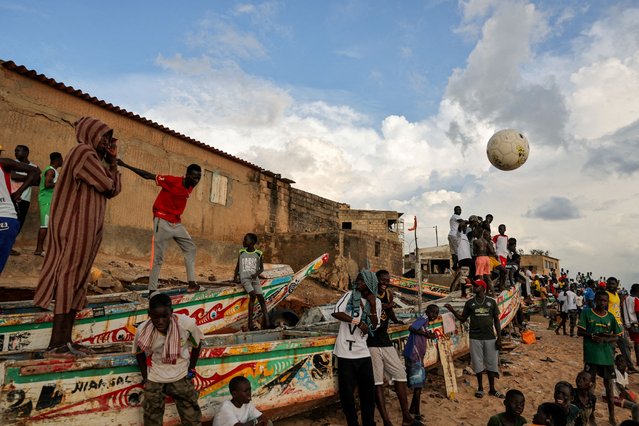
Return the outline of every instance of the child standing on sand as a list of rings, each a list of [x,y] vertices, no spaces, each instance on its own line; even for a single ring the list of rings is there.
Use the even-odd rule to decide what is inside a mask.
[[[487,426],[523,426],[528,422],[521,414],[523,413],[525,406],[525,398],[523,393],[516,389],[512,389],[507,391],[504,402],[505,412],[492,416],[489,420]]]
[[[605,388],[608,395],[612,395],[615,376],[614,361],[614,351],[613,344],[617,342],[618,337],[623,331],[616,319],[608,310],[609,295],[604,291],[598,291],[595,296],[595,305],[593,309],[586,309],[582,311],[578,327],[578,336],[584,337],[583,344],[584,370],[589,372],[593,375],[598,375],[603,378]],[[611,397],[607,402],[608,404],[609,420],[611,424],[616,424],[614,412],[614,402]]]
[[[408,377],[408,386],[413,389],[413,395],[409,410],[409,413],[414,415],[416,420],[423,420],[424,416],[420,414],[421,396],[421,391],[425,384],[426,380],[425,370],[423,364],[423,360],[426,350],[426,343],[427,339],[436,339],[437,335],[433,332],[428,330],[428,325],[439,317],[439,306],[432,304],[426,308],[426,316],[418,317],[409,328],[410,333],[403,353]],[[415,372],[424,370],[421,376]]]
[[[254,306],[256,299],[259,302],[263,318],[262,329],[269,328],[270,326],[266,304],[259,278],[264,269],[263,264],[263,252],[254,248],[258,241],[258,237],[252,233],[247,233],[243,240],[243,247],[239,252],[238,259],[235,270],[234,278],[236,283],[241,283],[244,288],[249,295],[248,316],[248,327],[250,331],[255,330],[253,319]]]

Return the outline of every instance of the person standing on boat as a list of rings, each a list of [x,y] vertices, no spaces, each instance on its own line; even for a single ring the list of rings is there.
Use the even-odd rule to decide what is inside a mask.
[[[79,355],[91,351],[72,342],[72,330],[77,312],[87,306],[87,279],[101,243],[104,229],[104,220],[107,200],[117,196],[121,190],[120,174],[117,169],[117,147],[112,128],[95,118],[83,117],[74,124],[78,144],[67,153],[65,166],[60,173],[51,204],[51,216],[49,222],[49,240],[38,284],[35,291],[34,304],[48,310],[50,302],[55,299],[52,332],[48,350],[51,355],[70,354]]]
[[[457,269],[457,265],[458,259],[457,253],[459,225],[462,220],[461,216],[462,210],[460,206],[455,206],[453,215],[450,217],[449,222],[450,230],[448,236],[449,248],[453,262],[452,269],[455,270]]]
[[[384,424],[390,424],[390,418],[386,408],[384,394],[384,377],[388,377],[393,382],[402,412],[402,426],[421,425],[420,421],[415,421],[409,412],[407,380],[406,371],[393,344],[387,331],[390,319],[397,323],[404,324],[397,319],[393,309],[392,297],[387,290],[390,280],[390,273],[385,270],[378,270],[376,274],[379,290],[377,297],[382,306],[381,315],[379,319],[379,326],[372,335],[368,337],[367,343],[372,359],[376,398],[376,404]]]
[[[167,294],[158,293],[150,299],[148,312],[150,319],[141,323],[136,332],[133,344],[133,348],[141,372],[144,391],[143,409],[145,426],[162,426],[165,408],[165,400],[168,395],[174,400],[182,425],[193,426],[201,424],[201,410],[198,403],[198,394],[192,382],[196,375],[196,366],[202,345],[203,334],[197,325],[195,319],[185,315],[173,313],[171,298]]]
[[[362,270],[355,281],[353,289],[342,296],[335,306],[332,316],[340,322],[339,329],[333,352],[337,358],[338,381],[339,393],[342,409],[346,417],[348,426],[359,426],[354,396],[355,388],[358,389],[362,422],[363,426],[374,426],[375,396],[375,384],[372,361],[369,349],[366,343],[369,334],[373,334],[378,325],[381,314],[381,304],[376,297],[378,284],[376,275],[368,270]]]
[[[20,225],[16,208],[14,202],[19,199],[24,191],[29,188],[37,179],[39,175],[39,169],[20,162],[7,158],[0,158],[0,174],[3,179],[0,179],[0,273],[2,272],[10,254],[14,243],[19,231]],[[11,188],[9,183],[9,176],[14,170],[27,173],[27,177],[23,182],[21,186],[11,193]]]
[[[181,216],[185,210],[187,201],[191,193],[201,178],[201,167],[195,163],[188,166],[184,177],[164,175],[156,175],[147,171],[131,166],[118,159],[118,164],[132,171],[144,179],[153,180],[162,188],[153,205],[153,226],[152,255],[153,261],[149,279],[149,289],[151,293],[157,290],[160,272],[163,262],[166,245],[170,239],[175,241],[181,249],[185,262],[188,285],[187,292],[195,292],[199,290],[199,286],[196,282],[195,271],[195,263],[196,247],[191,237],[181,221]]]
[[[243,243],[243,247],[239,252],[234,275],[234,281],[242,286],[249,295],[248,316],[248,327],[249,331],[256,330],[253,320],[254,305],[257,300],[260,305],[262,316],[262,329],[270,328],[270,324],[268,316],[268,312],[260,281],[260,274],[264,271],[263,260],[263,252],[254,248],[258,241],[257,235],[253,233],[249,233],[244,236]]]
[[[444,305],[459,321],[463,323],[470,319],[469,333],[470,343],[471,365],[476,375],[478,387],[475,397],[482,398],[484,393],[482,376],[485,370],[488,376],[489,386],[489,395],[504,399],[503,394],[495,389],[495,377],[499,375],[498,355],[501,344],[501,327],[499,317],[499,310],[496,300],[486,295],[487,285],[483,280],[477,280],[473,282],[474,297],[466,302],[461,315],[449,304]]]

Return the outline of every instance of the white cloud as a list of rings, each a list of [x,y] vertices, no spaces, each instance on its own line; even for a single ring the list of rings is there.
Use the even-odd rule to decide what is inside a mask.
[[[639,20],[633,10],[616,10],[584,31],[566,52],[538,52],[539,42],[553,36],[547,23],[570,19],[571,14],[549,15],[522,1],[473,1],[462,2],[462,27],[466,37],[477,37],[465,67],[452,72],[437,114],[413,122],[400,115],[390,115],[377,124],[351,105],[334,105],[324,101],[302,101],[292,96],[290,90],[245,72],[231,59],[252,52],[267,54],[261,42],[235,29],[236,41],[226,37],[229,57],[211,51],[195,58],[158,56],[158,63],[168,71],[161,79],[140,83],[162,96],[141,111],[152,119],[295,180],[297,187],[361,208],[395,209],[404,212],[408,221],[418,215],[420,241],[434,242],[434,225],[444,237],[453,205],[461,204],[465,215],[493,213],[497,223],[507,223],[509,235],[517,237],[521,248],[547,248],[574,272],[588,270],[600,275],[621,275],[626,281],[639,278],[629,267],[624,254],[636,243],[630,230],[639,228],[639,218],[622,213],[635,211],[633,176],[638,170],[639,126],[636,121],[639,102],[639,45],[633,23]],[[501,172],[489,166],[484,145],[495,130],[513,126],[526,134],[532,146],[528,162],[515,172]],[[549,221],[564,206],[571,220]],[[384,75],[372,71],[366,78],[376,78],[384,85]],[[252,14],[251,9],[236,9],[237,13]],[[216,31],[230,27],[209,25]],[[609,167],[619,173],[607,173]]]

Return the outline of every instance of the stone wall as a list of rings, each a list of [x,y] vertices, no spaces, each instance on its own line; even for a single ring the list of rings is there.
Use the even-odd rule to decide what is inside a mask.
[[[290,232],[300,233],[317,232],[340,229],[339,219],[338,214],[340,207],[346,205],[300,190],[295,188],[291,188],[290,195],[290,202],[289,225]]]

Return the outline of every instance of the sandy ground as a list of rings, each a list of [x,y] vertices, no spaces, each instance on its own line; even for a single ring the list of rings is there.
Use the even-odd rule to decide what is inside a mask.
[[[582,369],[582,338],[555,335],[553,331],[546,330],[548,321],[539,316],[533,316],[530,327],[540,339],[535,344],[527,345],[521,344],[508,353],[502,355],[502,376],[497,382],[497,389],[503,392],[514,388],[522,391],[526,398],[526,407],[523,415],[530,422],[537,406],[544,402],[553,402],[554,383],[564,380],[574,384],[577,373]],[[458,379],[459,392],[457,402],[443,398],[444,388],[443,377],[438,375],[436,370],[429,371],[428,384],[422,393],[421,413],[425,415],[427,425],[440,426],[458,425],[471,426],[485,426],[491,416],[503,411],[503,401],[486,395],[483,399],[475,399],[476,381],[474,376],[464,375]],[[279,426],[328,425],[346,425],[339,403],[325,408],[275,422]],[[596,410],[597,424],[608,425],[607,407],[600,397],[603,387],[602,379],[598,379],[595,392],[599,397]],[[387,405],[394,425],[402,425],[399,404],[391,388],[387,388]],[[629,411],[616,407],[617,422],[632,418]],[[630,375],[630,389],[639,390],[639,375]],[[462,369],[469,365],[468,359],[460,359],[455,362],[457,369]],[[381,419],[376,411],[376,422],[381,425]],[[553,362],[542,361],[550,357]],[[487,378],[483,386],[487,387]]]

